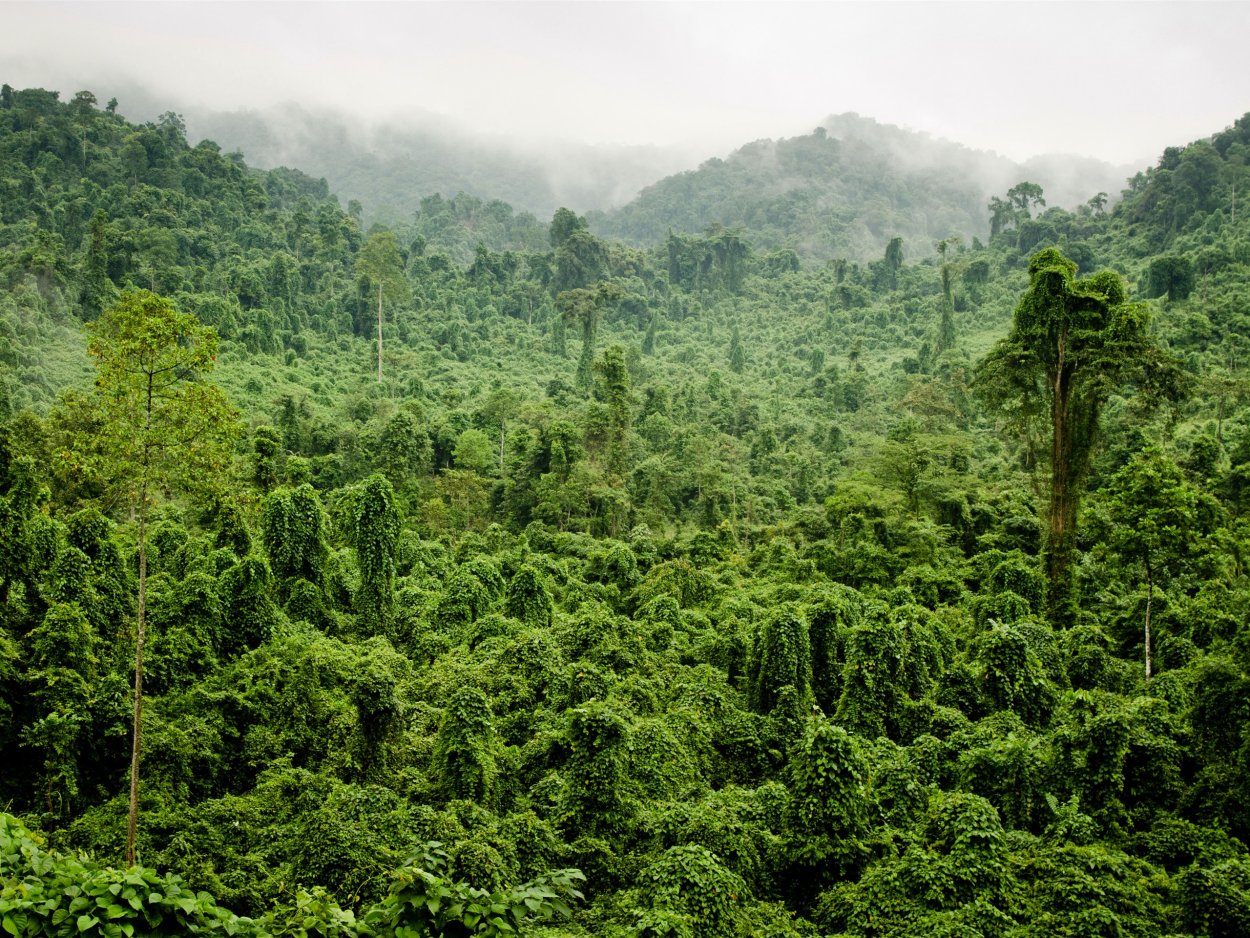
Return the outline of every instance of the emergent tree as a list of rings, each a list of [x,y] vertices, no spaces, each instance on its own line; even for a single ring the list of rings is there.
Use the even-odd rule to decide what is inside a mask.
[[[193,489],[216,477],[229,464],[229,438],[237,417],[221,390],[205,379],[216,359],[217,337],[213,329],[202,327],[194,315],[179,312],[170,301],[145,290],[128,291],[92,325],[88,350],[96,362],[95,400],[102,418],[98,436],[79,447],[96,464],[100,476],[111,484],[138,527],[138,582],[131,768],[126,861],[134,865],[141,730],[146,597],[148,521],[151,504],[165,492]]]
[[[978,368],[977,381],[984,398],[1021,427],[1033,420],[1049,421],[1051,430],[1050,493],[1044,550],[1050,619],[1057,625],[1069,624],[1076,606],[1072,588],[1072,565],[1080,500],[1098,431],[1103,406],[1114,391],[1131,384],[1152,395],[1178,396],[1181,386],[1180,368],[1148,336],[1148,313],[1145,305],[1128,303],[1125,285],[1117,274],[1106,270],[1078,280],[1076,265],[1052,247],[1033,255],[1029,268],[1031,283],[1017,306],[1011,333],[996,346]]]

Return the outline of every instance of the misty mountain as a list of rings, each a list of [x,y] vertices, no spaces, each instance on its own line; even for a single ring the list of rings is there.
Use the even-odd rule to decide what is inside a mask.
[[[260,110],[221,111],[179,106],[191,140],[211,139],[227,151],[239,150],[251,166],[268,169],[286,165],[325,179],[344,202],[360,201],[367,222],[393,224],[411,220],[423,197],[437,193],[450,198],[460,191],[487,201],[500,200],[546,221],[562,205],[579,210],[606,210],[626,203],[646,185],[697,161],[679,150],[645,146],[597,146],[559,141],[543,144],[473,131],[445,117],[419,110],[381,124],[366,122],[346,114],[290,103]],[[170,108],[138,94],[131,106],[121,108],[128,116],[150,120]]]
[[[723,159],[709,159],[697,169],[673,175],[647,188],[628,206],[591,216],[593,228],[601,235],[644,245],[663,238],[669,229],[695,234],[715,225],[744,229],[754,244],[765,249],[790,248],[807,257],[821,260],[839,256],[862,260],[877,256],[892,236],[903,236],[909,256],[930,255],[933,242],[953,234],[985,237],[988,232],[986,200],[1025,179],[1042,185],[1049,205],[1075,207],[1099,192],[1118,193],[1132,169],[1078,156],[1045,155],[1020,164],[1000,156],[848,113],[827,118],[811,135],[749,143]]]

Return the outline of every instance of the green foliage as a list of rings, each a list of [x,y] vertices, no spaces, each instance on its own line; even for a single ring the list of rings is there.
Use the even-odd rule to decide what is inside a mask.
[[[808,877],[848,877],[856,871],[867,852],[861,841],[867,830],[866,766],[850,734],[821,717],[809,719],[804,739],[792,752],[789,762],[791,798],[787,813],[788,855],[796,866],[809,870]]]
[[[95,865],[91,862],[47,852],[41,843],[13,817],[0,814],[0,858],[4,874],[0,886],[0,913],[5,933],[13,935],[97,935],[106,937],[127,935],[249,934],[248,923],[216,905],[210,895],[189,890],[177,876],[162,876],[149,869],[134,867],[124,871]]]
[[[577,869],[556,870],[505,891],[491,891],[451,880],[446,876],[447,856],[439,842],[429,842],[421,855],[394,872],[394,884],[388,897],[363,918],[375,933],[394,935],[398,938],[420,938],[425,935],[482,935],[488,938],[519,933],[529,924],[563,919],[571,915],[571,902],[583,898],[575,884],[586,879]]]
[[[995,625],[979,637],[976,656],[981,686],[992,710],[1009,710],[1015,712],[1029,725],[1044,725],[1048,720],[1055,701],[1055,689],[1048,681],[1042,665],[1032,647],[1021,632],[1009,625]]]
[[[531,626],[549,625],[552,617],[553,601],[551,594],[538,571],[531,566],[525,565],[519,568],[508,583],[505,605],[507,614]]]
[[[306,483],[294,489],[279,489],[271,493],[265,501],[261,517],[262,538],[272,571],[278,579],[301,578],[317,586],[321,583],[326,562],[325,521],[320,501],[312,487]]]
[[[489,702],[482,692],[473,688],[461,688],[452,698],[439,728],[434,754],[434,759],[443,789],[450,798],[469,800],[484,804],[490,803],[496,788],[498,770],[495,749],[495,731]]]
[[[1241,934],[1250,818],[1247,542],[1246,219],[1227,210],[1245,182],[1246,123],[1165,157],[1110,210],[1099,196],[1072,212],[1042,205],[1041,184],[1023,183],[994,201],[988,247],[973,236],[986,200],[895,165],[889,128],[835,118],[836,131],[756,146],[654,190],[610,220],[557,212],[550,225],[472,196],[426,196],[412,221],[362,234],[358,206],[341,211],[325,184],[292,170],[254,171],[207,143],[190,148],[176,114],[139,127],[90,100],[8,90],[0,99],[0,800],[62,848],[89,851],[100,863],[40,850],[38,872],[10,858],[0,873],[7,932],[108,934],[538,934],[971,936]],[[137,468],[120,457],[119,400],[92,389],[81,321],[108,335],[111,309],[166,325],[200,395],[208,363],[253,428],[245,442],[170,460],[132,512],[125,495]],[[1071,537],[1071,599],[1056,617],[1047,445],[1055,440],[1051,389],[1064,327],[1073,435],[1067,488],[1089,503]],[[146,637],[141,856],[186,878],[103,869],[123,848],[125,761],[140,579]],[[1149,322],[1115,275],[1078,276],[1097,261],[1167,296]],[[1011,433],[990,433],[985,399],[970,395],[971,362],[1010,332],[977,373]],[[1144,405],[1174,389],[1177,362],[1196,379],[1194,398],[1161,417]],[[623,224],[660,225],[651,244],[634,249],[591,233]],[[591,901],[567,923],[579,877],[546,869],[583,867]],[[379,297],[388,367],[380,384],[372,369]],[[1140,665],[1148,616],[1158,669],[1147,684]],[[125,892],[129,875],[192,909]],[[910,256],[937,239],[938,258]]]
[[[631,932],[638,936],[653,936],[678,934],[705,935],[715,938],[728,938],[737,934],[743,906],[751,898],[747,887],[740,877],[725,868],[715,854],[700,845],[674,846],[642,873],[641,892],[651,911],[642,913]]]
[[[812,671],[812,655],[807,625],[798,606],[790,603],[773,612],[762,624],[754,644],[749,665],[749,698],[752,709],[763,714],[769,713],[776,707],[781,689],[786,686],[791,686],[801,702],[809,695]]]
[[[365,628],[372,631],[380,631],[388,620],[392,606],[395,571],[395,552],[400,530],[400,519],[391,484],[381,475],[373,475],[346,495],[346,534],[355,551],[361,580],[353,602]]]
[[[1111,394],[1127,383],[1137,383],[1162,394],[1175,394],[1181,382],[1176,367],[1148,334],[1148,313],[1141,304],[1128,304],[1126,288],[1118,274],[1106,271],[1077,280],[1075,264],[1051,247],[1029,259],[1030,287],[1016,308],[1012,331],[978,367],[978,382],[984,396],[1019,429],[1035,420],[1048,421],[1051,436],[1050,491],[1046,546],[1050,615],[1055,624],[1070,624],[1074,614],[1071,575],[1079,506],[1104,407]]]
[[[629,737],[629,726],[608,704],[595,700],[570,711],[568,734],[569,753],[563,822],[575,830],[612,836],[622,836],[634,809],[627,786],[626,767],[626,747]]]

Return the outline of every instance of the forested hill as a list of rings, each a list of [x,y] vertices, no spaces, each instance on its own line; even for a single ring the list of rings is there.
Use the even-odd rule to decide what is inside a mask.
[[[913,247],[897,232],[880,249],[816,265],[722,227],[637,248],[601,238],[567,208],[540,222],[501,203],[429,196],[411,226],[367,228],[319,181],[294,170],[257,171],[207,141],[191,147],[176,115],[132,125],[92,97],[0,87],[0,742],[0,927],[6,935],[497,936],[644,938],[955,938],[1232,938],[1250,933],[1250,326],[1250,220],[1237,204],[1249,183],[1250,116],[1208,140],[1166,151],[1114,207],[1098,198],[1067,212],[1034,179],[1016,179],[980,206],[992,233],[979,242],[946,231]]]
[[[369,125],[332,112],[312,112],[292,104],[259,111],[216,112],[193,109],[184,112],[191,139],[210,138],[228,150],[240,150],[254,167],[294,166],[315,176],[324,176],[343,201],[359,200],[366,220],[393,224],[407,222],[419,208],[419,200],[435,193],[450,198],[461,192],[486,201],[501,200],[522,211],[548,218],[562,204],[581,210],[611,208],[625,203],[646,185],[694,161],[675,151],[645,146],[593,146],[557,140],[542,144],[474,133],[434,116],[409,124],[392,121]]]
[[[930,243],[956,233],[967,239],[986,235],[985,201],[1025,178],[1041,184],[1048,194],[1051,205],[1073,208],[1099,192],[1118,194],[1127,172],[1089,159],[1054,157],[1036,159],[1022,166],[994,154],[974,150],[852,114],[830,117],[810,135],[778,140],[760,140],[738,149],[724,159],[709,159],[698,168],[666,178],[645,189],[633,202],[616,210],[591,214],[592,228],[602,235],[645,245],[661,240],[670,228],[679,233],[701,233],[712,225],[741,230],[761,249],[792,248],[801,256],[821,261],[840,256],[864,260],[878,256],[890,239],[899,235],[916,248],[919,257],[928,256]]]

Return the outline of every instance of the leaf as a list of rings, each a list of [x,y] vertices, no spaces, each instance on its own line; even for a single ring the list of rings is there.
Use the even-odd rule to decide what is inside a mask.
[[[99,919],[94,916],[88,915],[80,915],[76,923],[79,932],[84,932],[92,928],[99,923]]]

